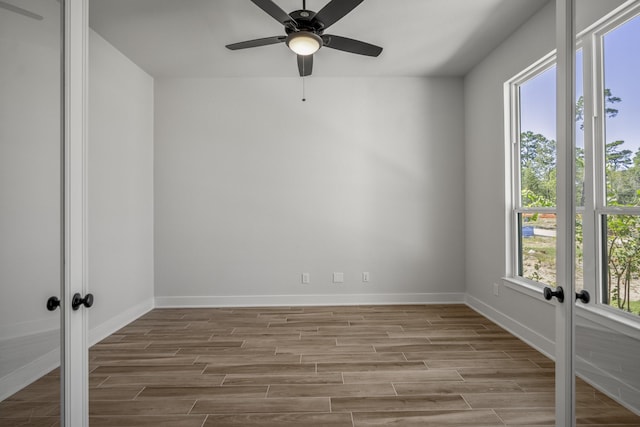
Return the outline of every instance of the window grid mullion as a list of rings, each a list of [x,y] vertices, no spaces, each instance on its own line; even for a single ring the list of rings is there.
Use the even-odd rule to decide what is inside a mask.
[[[600,300],[598,291],[602,270],[597,262],[592,262],[600,257],[600,240],[597,233],[600,228],[597,215],[595,215],[596,195],[600,188],[595,181],[595,177],[599,176],[597,169],[598,161],[594,157],[597,145],[597,139],[595,133],[595,127],[594,101],[597,91],[594,84],[596,73],[595,69],[596,65],[595,59],[597,55],[594,51],[595,40],[592,34],[588,34],[581,38],[581,44],[583,55],[583,102],[584,168],[584,207],[576,213],[582,214],[582,245],[583,257],[582,261],[583,277],[583,288]]]

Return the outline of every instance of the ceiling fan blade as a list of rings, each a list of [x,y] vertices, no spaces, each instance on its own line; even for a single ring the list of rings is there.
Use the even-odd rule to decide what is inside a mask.
[[[332,0],[315,15],[315,19],[323,23],[325,29],[332,25],[343,17],[365,0]]]
[[[273,36],[275,37],[270,37],[252,40],[226,45],[227,48],[231,50],[236,50],[257,47],[275,44],[284,42],[286,40],[286,36]]]
[[[323,42],[323,46],[351,53],[375,57],[379,56],[383,49],[384,48],[367,43],[361,41],[334,35],[322,35]]]
[[[283,25],[287,26],[287,23],[292,23],[294,26],[294,28],[297,27],[297,22],[288,14],[271,0],[251,0],[254,4],[260,8],[279,22]]]
[[[2,8],[8,10],[12,12],[17,13],[30,18],[38,20],[43,20],[44,18],[40,15],[34,13],[27,10],[2,1],[0,1],[0,8]]]
[[[299,71],[300,76],[303,77],[308,76],[312,74],[313,64],[313,55],[297,55],[297,59]]]

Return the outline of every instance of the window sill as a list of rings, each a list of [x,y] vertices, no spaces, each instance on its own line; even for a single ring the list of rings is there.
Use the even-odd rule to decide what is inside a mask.
[[[640,318],[637,320],[633,319],[592,303],[588,305],[577,303],[575,312],[577,316],[608,328],[616,332],[640,341]],[[545,300],[543,296],[543,286],[508,277],[502,277],[504,287],[551,305],[555,304],[555,302]]]
[[[580,317],[606,327],[618,333],[640,341],[640,319],[637,321],[626,316],[618,314],[612,311],[596,305],[588,305],[578,304],[576,310],[576,314]]]
[[[513,278],[507,277],[503,277],[502,279],[505,287],[512,290],[536,299],[540,301],[544,302],[548,304],[553,304],[552,302],[544,299],[543,294],[543,286],[534,284],[521,280]]]

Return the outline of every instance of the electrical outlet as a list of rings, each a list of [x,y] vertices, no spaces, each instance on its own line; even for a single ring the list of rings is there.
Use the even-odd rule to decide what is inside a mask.
[[[342,272],[334,272],[333,275],[333,283],[343,283],[344,281],[344,273]]]
[[[310,274],[308,273],[302,273],[301,282],[303,284],[309,284],[310,282]]]
[[[367,283],[370,281],[370,273],[368,272],[363,272],[362,275],[362,282]]]
[[[494,296],[499,296],[500,292],[500,285],[497,283],[493,283],[493,292]]]

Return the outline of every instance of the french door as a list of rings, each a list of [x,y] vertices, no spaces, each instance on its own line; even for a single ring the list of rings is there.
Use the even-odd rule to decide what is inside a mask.
[[[0,414],[13,418],[10,422],[40,422],[44,425],[53,425],[59,418],[64,426],[87,426],[87,380],[86,311],[83,306],[72,308],[72,299],[75,294],[86,295],[85,216],[85,110],[87,6],[84,0],[7,0],[0,3],[0,243]],[[31,404],[21,390],[30,383],[32,392],[38,394],[38,405]]]
[[[47,423],[59,416],[61,396],[60,343],[62,338],[60,300],[64,281],[63,172],[63,9],[60,4],[43,0],[0,3],[0,280],[1,286],[0,313],[0,406],[4,422],[16,423],[36,417]],[[35,380],[34,387],[41,396],[40,409],[27,402],[20,389]]]
[[[604,401],[613,398],[636,409],[639,399],[640,374],[636,356],[640,350],[640,336],[637,325],[638,275],[640,252],[635,250],[637,244],[638,184],[629,180],[630,190],[623,192],[620,178],[631,174],[631,155],[637,152],[637,132],[634,107],[640,100],[637,78],[640,62],[635,59],[640,37],[639,1],[593,2],[585,0],[556,0],[557,78],[557,196],[558,217],[557,250],[557,284],[564,289],[564,302],[556,301],[556,426],[576,426],[576,420],[592,424],[629,423],[634,414],[625,410],[589,407],[593,399]],[[582,380],[599,385],[595,397],[581,388]],[[584,261],[581,265],[576,254],[580,242]],[[619,152],[630,159],[626,167],[618,156]],[[576,197],[577,186],[581,188],[582,197]],[[576,239],[578,221],[582,225]]]
[[[64,7],[64,71],[64,214],[65,231],[64,236],[65,270],[62,294],[67,305],[63,311],[62,328],[63,332],[62,349],[63,392],[62,408],[63,427],[88,426],[88,342],[87,338],[88,324],[88,315],[87,308],[93,304],[93,296],[89,294],[87,278],[87,142],[88,114],[87,110],[88,56],[88,0],[60,0]]]
[[[18,353],[13,361],[1,360],[3,393],[28,379],[27,371],[35,366],[43,372],[60,362],[60,372],[51,376],[59,390],[60,412],[50,408],[54,417],[59,413],[63,426],[88,426],[87,310],[82,306],[76,311],[71,306],[73,295],[87,295],[86,266],[86,112],[88,0],[2,0],[0,10],[0,110],[2,122],[0,129],[0,199],[2,214],[0,247],[2,254],[0,313],[0,345],[12,346],[31,337],[33,342],[43,347],[37,361],[27,361]],[[575,98],[574,27],[575,0],[556,0],[558,60],[557,107],[558,163],[558,282],[565,290],[564,303],[556,303],[556,424],[564,427],[575,426],[575,390],[574,229],[575,207],[573,188]],[[50,305],[53,311],[44,311],[48,297],[56,297]],[[24,361],[31,366],[18,366]]]

